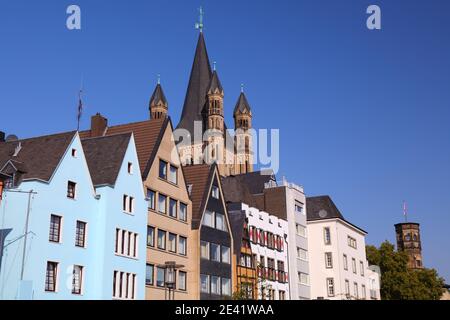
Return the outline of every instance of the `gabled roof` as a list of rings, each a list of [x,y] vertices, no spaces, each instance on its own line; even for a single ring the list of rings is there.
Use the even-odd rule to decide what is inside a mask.
[[[224,180],[230,180],[234,179],[237,181],[236,184],[245,184],[248,190],[251,194],[263,194],[266,184],[270,182],[276,184],[276,180],[275,176],[272,171],[256,171],[254,172],[231,176],[224,178]]]
[[[160,102],[166,106],[167,107],[168,107],[168,103],[163,91],[162,86],[158,83],[151,97],[150,102],[150,106],[159,104]]]
[[[22,180],[32,180],[36,179],[49,182],[66,151],[73,139],[76,133],[75,131],[69,132],[37,137],[15,141],[5,142],[0,142],[0,170],[9,162],[16,168],[23,173]],[[20,144],[21,148],[16,157],[13,157],[15,149]]]
[[[234,110],[234,114],[239,113],[245,113],[243,112],[251,113],[251,108],[245,95],[242,91],[239,97]]]
[[[202,218],[203,212],[209,196],[209,190],[213,181],[214,172],[217,170],[215,165],[200,164],[196,165],[187,166],[183,167],[183,173],[187,186],[191,186],[190,192],[190,196],[192,203],[192,228],[196,230],[199,226]]]
[[[207,92],[211,82],[212,73],[203,33],[200,33],[198,40],[190,76],[187,90],[181,116],[180,121],[177,128],[182,128],[188,130],[193,138],[194,131],[194,121],[203,121],[202,112],[205,105]]]
[[[131,123],[107,127],[105,134],[107,136],[124,133],[128,133],[132,132],[134,136],[139,163],[143,179],[146,178],[151,165],[152,164],[165,130],[170,123],[171,126],[170,118],[166,118],[162,119],[153,119],[140,122]],[[91,137],[91,132],[90,130],[79,133],[83,139]]]
[[[217,73],[214,69],[211,81],[207,92],[210,94],[217,92],[223,94],[223,90],[224,91]]]
[[[256,202],[247,185],[243,183],[241,179],[238,179],[234,176],[230,176],[226,177],[221,177],[221,180],[224,196],[227,203],[244,203],[252,207],[256,207]]]
[[[132,135],[132,133],[127,133],[102,137],[83,139],[82,144],[92,181],[94,186],[105,185],[114,186],[118,176],[128,146]]]

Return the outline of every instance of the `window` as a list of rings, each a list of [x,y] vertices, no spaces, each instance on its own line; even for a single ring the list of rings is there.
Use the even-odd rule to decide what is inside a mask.
[[[347,255],[344,254],[343,257],[343,266],[344,270],[348,270],[348,266]]]
[[[279,290],[279,300],[286,300],[286,298],[285,291],[281,290]]]
[[[309,285],[309,275],[305,273],[299,272],[298,273],[298,279],[300,283],[300,284],[305,285]]]
[[[80,295],[82,291],[82,284],[83,272],[83,268],[82,266],[74,265],[73,269],[72,288],[72,294],[76,294]]]
[[[204,241],[201,241],[201,258],[209,260],[210,259],[209,250],[209,243]]]
[[[228,263],[229,265],[230,261],[230,248],[225,246],[223,246],[221,247],[222,251],[222,262],[224,263]],[[251,258],[250,256],[249,258]]]
[[[155,191],[148,189],[147,190],[148,208],[152,210],[155,210],[156,208],[156,195]]]
[[[325,267],[328,268],[333,268],[333,266],[332,253],[330,252],[326,252],[325,255]]]
[[[355,275],[357,273],[356,266],[356,259],[354,258],[352,258],[352,270]]]
[[[302,214],[304,214],[303,205],[301,202],[297,201],[295,201],[295,212]]]
[[[72,157],[76,158],[77,154],[77,150],[76,149],[72,149],[71,152]]]
[[[360,261],[360,270],[361,276],[364,276],[364,265],[363,261]]]
[[[212,186],[212,192],[211,194],[213,198],[218,199],[219,199],[219,188],[216,186]]]
[[[179,219],[183,221],[187,221],[187,205],[183,203],[180,202]]]
[[[222,278],[222,285],[221,292],[222,290],[222,295],[227,296],[231,296],[231,280],[227,278]]]
[[[166,214],[166,205],[167,197],[165,195],[159,194],[158,201],[158,211],[163,214]]]
[[[225,220],[225,216],[223,214],[217,213],[215,215],[216,229],[223,231],[227,231],[226,221]]]
[[[171,198],[170,197],[169,204],[169,215],[174,218],[177,218],[177,201]]]
[[[116,231],[116,240],[115,253],[121,255],[136,258],[137,256],[138,238],[138,234],[133,232],[124,230],[117,228]]]
[[[356,299],[359,299],[359,296],[358,285],[355,281],[354,283],[354,297],[355,295]]]
[[[181,255],[186,255],[187,253],[187,238],[185,237],[179,236],[179,252],[177,252]]]
[[[156,285],[159,287],[164,287],[165,283],[165,269],[158,267],[157,268],[157,274]]]
[[[86,229],[86,223],[81,221],[77,221],[76,224],[76,233],[75,246],[84,248],[85,247]]]
[[[48,261],[50,262],[47,262],[46,276],[45,283],[45,291],[50,292],[56,292],[57,275],[58,263]]]
[[[168,244],[168,250],[175,253],[176,251],[177,235],[172,233],[169,233]]]
[[[166,231],[160,230],[158,229],[157,245],[158,249],[166,250]]]
[[[299,224],[296,224],[296,229],[297,235],[301,236],[305,238],[307,237],[307,234],[306,227],[303,226]]]
[[[128,161],[127,170],[129,174],[133,174],[133,165],[130,161],[129,163]]]
[[[332,278],[328,278],[326,279],[327,289],[327,294],[329,297],[333,297],[335,294],[334,283],[334,279]]]
[[[214,228],[214,213],[209,211],[205,211],[203,219],[203,225],[213,228]]]
[[[60,241],[61,229],[61,225],[62,217],[55,215],[51,215],[50,227],[49,236],[49,241],[57,243],[61,242]]]
[[[349,280],[346,279],[345,282],[345,290],[346,298],[349,299],[350,299],[351,296],[350,291],[350,287]]]
[[[177,167],[170,165],[169,174],[169,182],[174,183],[172,184],[177,184]]]
[[[366,297],[366,286],[364,285],[362,285],[362,293],[361,291],[362,295],[362,299],[364,299],[365,301]]]
[[[327,245],[331,244],[331,238],[330,229],[329,227],[325,227],[324,230],[324,243]]]
[[[146,264],[146,277],[145,281],[146,285],[153,285],[154,283],[154,265],[150,264]]]
[[[113,298],[120,299],[135,300],[136,282],[136,274],[118,271],[114,271],[113,282]]]
[[[154,243],[155,237],[155,228],[151,226],[148,226],[147,229],[147,246],[152,247],[156,246],[155,245]]]
[[[126,195],[124,195],[123,198],[123,211],[128,213],[132,213],[134,210],[134,198],[130,196]]]
[[[159,178],[166,180],[167,180],[167,162],[160,160],[159,165]]]
[[[187,273],[182,271],[179,271],[178,274],[178,286],[179,290],[184,291],[188,290],[187,289]]]
[[[201,283],[200,287],[202,293],[209,293],[210,291],[209,280],[209,276],[207,275],[201,274],[200,277]]]
[[[211,276],[211,294],[219,295],[221,294],[220,290],[221,288],[220,277],[215,276]]]
[[[357,247],[356,239],[352,238],[353,237],[348,236],[348,245],[353,248],[356,249]]]
[[[308,261],[308,251],[299,247],[297,247],[297,258],[302,259],[300,260]]]
[[[212,243],[210,245],[211,256],[211,260],[214,261],[220,262],[220,245],[219,245]]]
[[[67,197],[71,199],[75,199],[76,191],[76,183],[71,181],[68,181],[67,190]]]

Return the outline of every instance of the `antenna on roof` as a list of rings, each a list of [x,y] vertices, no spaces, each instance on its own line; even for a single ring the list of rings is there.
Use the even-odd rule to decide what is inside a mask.
[[[213,71],[216,71],[216,61],[213,61]]]

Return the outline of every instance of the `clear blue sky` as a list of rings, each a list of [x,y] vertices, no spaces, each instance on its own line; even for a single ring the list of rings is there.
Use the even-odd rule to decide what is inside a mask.
[[[176,125],[180,114],[198,33],[193,27],[198,15],[196,10],[202,4],[205,9],[205,36],[211,60],[215,60],[225,91],[225,104],[228,125],[232,125],[232,110],[238,96],[241,82],[245,83],[247,96],[253,108],[255,128],[281,128],[281,174],[304,186],[308,195],[330,194],[346,218],[368,231],[368,243],[377,244],[386,239],[394,241],[394,224],[402,221],[402,199],[408,202],[410,219],[421,223],[425,266],[436,268],[450,282],[450,107],[450,25],[448,21],[450,2],[445,0],[421,1],[310,0],[306,1],[107,1],[46,1],[0,0],[0,104],[1,130],[23,137],[76,129],[77,92],[83,75],[85,91],[85,113],[81,127],[88,128],[91,114],[99,112],[107,116],[111,125],[148,118],[147,105],[159,72],[169,102],[170,114]],[[370,31],[365,27],[366,7],[376,3],[382,8],[382,31]],[[82,8],[82,31],[68,31],[65,26],[67,6],[74,3]]]

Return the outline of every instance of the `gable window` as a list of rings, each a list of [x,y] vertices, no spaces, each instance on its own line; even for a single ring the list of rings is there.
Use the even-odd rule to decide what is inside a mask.
[[[133,174],[133,164],[130,162],[128,162],[127,166],[127,170],[129,174]]]
[[[49,236],[49,241],[53,242],[58,243],[60,242],[61,226],[62,217],[55,215],[51,215],[50,227]]]
[[[83,269],[83,267],[82,266],[74,265],[73,269],[72,288],[72,294],[75,294],[80,295],[82,290]]]
[[[147,246],[152,247],[156,246],[155,245],[154,241],[155,239],[155,228],[151,226],[148,226],[147,229]]]
[[[71,199],[75,199],[76,191],[76,183],[71,181],[68,181],[67,188],[67,197]]]
[[[178,168],[172,165],[170,165],[169,168],[169,176],[168,178],[169,182],[174,183],[172,184],[177,184],[177,176]]]
[[[328,278],[326,279],[327,289],[327,294],[329,297],[333,297],[335,295],[334,280],[333,278]]]
[[[47,264],[46,272],[45,287],[45,291],[50,292],[56,292],[57,275],[58,263],[48,261]]]
[[[159,194],[158,201],[158,211],[163,214],[166,214],[166,207],[167,197],[165,195]]]
[[[176,253],[177,241],[177,235],[172,233],[169,233],[168,244],[168,250],[171,252]]]
[[[116,240],[115,253],[119,255],[137,258],[138,238],[138,234],[136,233],[116,228]]]
[[[160,160],[159,165],[159,178],[166,180],[167,180],[167,165],[168,163],[166,161]]]
[[[212,186],[212,194],[211,194],[213,198],[218,199],[219,199],[219,188],[216,186]]]
[[[324,230],[324,241],[325,245],[330,245],[331,243],[331,236],[330,229],[329,227],[325,227]]]
[[[71,151],[71,153],[72,157],[76,158],[77,154],[77,150],[73,148]]]
[[[81,221],[77,221],[76,224],[76,233],[75,246],[84,248],[85,247],[86,231],[86,223]]]
[[[179,254],[182,255],[186,255],[187,253],[187,238],[185,237],[179,236]]]
[[[332,253],[330,252],[326,252],[325,255],[325,267],[328,268],[333,268],[333,266]]]
[[[177,201],[171,198],[169,200],[169,215],[174,218],[177,218]]]
[[[152,210],[155,210],[156,206],[156,195],[155,191],[148,189],[147,190],[148,208]]]
[[[214,213],[207,210],[208,211],[205,211],[203,219],[203,225],[213,228],[214,228]]]
[[[210,259],[209,248],[209,243],[205,241],[201,241],[201,258],[209,260]]]
[[[215,223],[216,229],[223,231],[227,231],[226,221],[225,220],[225,216],[223,214],[217,213],[215,215]]]
[[[153,285],[154,283],[154,265],[150,264],[146,264],[146,280],[145,278],[146,285]]]
[[[158,232],[157,245],[158,249],[165,250],[166,248],[166,231],[160,230],[158,230]]]
[[[210,243],[211,259],[213,261],[220,262],[220,245],[214,244],[215,243]]]
[[[179,215],[179,219],[183,221],[187,221],[187,205],[183,203],[180,202],[180,208]]]
[[[134,209],[134,198],[132,197],[127,195],[123,195],[123,211],[127,213],[133,213]]]

